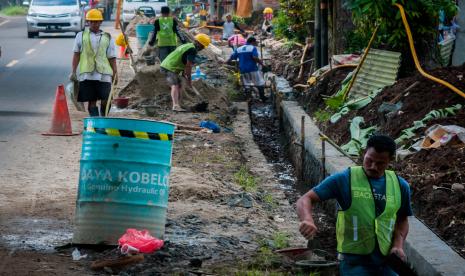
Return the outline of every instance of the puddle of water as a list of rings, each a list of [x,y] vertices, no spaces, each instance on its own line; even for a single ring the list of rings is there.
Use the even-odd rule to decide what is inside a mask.
[[[72,238],[73,233],[69,221],[41,218],[17,218],[6,221],[4,225],[7,226],[7,230],[0,234],[0,244],[9,249],[35,250],[49,253],[54,251],[54,247],[70,243]]]

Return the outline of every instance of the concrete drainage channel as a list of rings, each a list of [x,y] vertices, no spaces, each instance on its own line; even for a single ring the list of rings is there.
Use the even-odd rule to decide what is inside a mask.
[[[275,108],[279,121],[279,125],[288,142],[287,147],[290,159],[297,174],[301,174],[306,183],[318,184],[325,175],[329,175],[345,169],[356,164],[352,160],[344,156],[332,145],[325,143],[324,148],[324,158],[322,152],[323,146],[319,135],[320,131],[317,126],[297,102],[292,100],[292,89],[282,78],[268,74],[267,79],[271,84]],[[409,220],[410,230],[405,245],[405,251],[409,261],[419,275],[465,275],[465,260],[420,221],[412,216]],[[325,205],[327,214],[334,213],[334,205],[330,203]],[[301,127],[304,121],[304,128]],[[324,160],[324,167],[321,161]],[[304,148],[304,154],[301,153]]]

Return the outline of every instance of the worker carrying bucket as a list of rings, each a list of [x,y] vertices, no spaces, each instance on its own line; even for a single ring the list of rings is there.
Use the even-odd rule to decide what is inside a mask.
[[[408,217],[413,215],[410,204],[410,185],[393,171],[387,170],[389,163],[395,158],[396,146],[394,139],[384,135],[374,135],[367,141],[367,145],[363,160],[363,166],[354,166],[330,176],[301,197],[296,204],[297,212],[301,222],[299,229],[301,234],[310,241],[317,233],[317,227],[314,222],[312,209],[317,202],[336,199],[338,203],[338,210],[336,226],[337,250],[339,254],[340,266],[340,275],[397,275],[386,263],[393,259],[406,261],[406,257],[403,246],[409,230]],[[396,262],[398,268],[402,262]]]
[[[89,28],[77,34],[75,39],[73,52],[72,67],[72,72],[70,76],[70,81],[79,81],[79,93],[77,98],[78,102],[88,102],[88,111],[91,116],[104,116],[108,98],[111,90],[111,85],[116,83],[117,71],[115,48],[115,42],[109,33],[104,32],[100,29],[103,19],[102,13],[96,9],[92,9],[87,12],[86,19],[89,24]],[[100,100],[100,113],[96,102]]]

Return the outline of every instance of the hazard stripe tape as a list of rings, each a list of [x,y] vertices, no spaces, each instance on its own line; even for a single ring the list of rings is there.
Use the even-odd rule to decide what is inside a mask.
[[[173,140],[173,134],[159,133],[143,132],[139,131],[123,130],[111,128],[102,128],[88,127],[84,127],[84,131],[101,134],[111,136],[131,138],[136,138],[140,139],[153,140],[170,141]]]

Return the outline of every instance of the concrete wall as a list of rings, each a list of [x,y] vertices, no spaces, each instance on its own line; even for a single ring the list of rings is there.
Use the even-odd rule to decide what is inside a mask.
[[[404,248],[409,260],[419,275],[465,275],[465,260],[459,255],[415,217],[409,218],[410,230]],[[318,127],[314,124],[304,110],[295,101],[281,101],[280,121],[282,122],[282,127],[289,135],[288,141],[295,139],[300,142],[297,137],[300,137],[301,127],[301,117],[305,116],[305,137],[306,160],[304,165],[305,175],[313,187],[318,183],[321,176],[321,164],[322,150]],[[326,160],[325,165],[327,174],[333,174],[355,164],[349,158],[345,157],[327,142],[325,152]],[[300,161],[300,157],[291,159],[298,170],[302,170],[302,165]],[[299,154],[299,150],[295,146],[290,148],[292,152]]]

